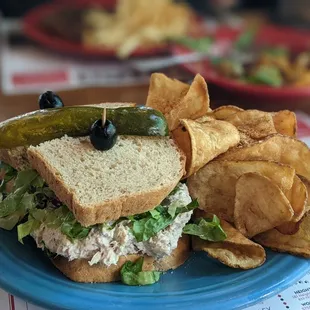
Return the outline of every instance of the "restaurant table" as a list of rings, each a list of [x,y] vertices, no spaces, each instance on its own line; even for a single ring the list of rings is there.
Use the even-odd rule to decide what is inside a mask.
[[[133,102],[139,104],[145,104],[148,91],[148,84],[140,84],[142,85],[114,87],[94,87],[79,89],[61,91],[57,91],[57,94],[59,94],[66,106],[98,103],[103,102]],[[288,109],[294,111],[302,111],[310,115],[310,100],[305,100],[297,102],[286,103],[280,102],[257,102],[254,100],[245,100],[235,95],[226,92],[213,85],[209,85],[210,103],[212,109],[222,105],[226,105],[230,104],[249,109],[254,108],[269,111],[276,111],[284,109]],[[5,95],[0,91],[0,121],[4,120],[17,115],[38,109],[38,99],[39,93],[32,94],[12,95]]]

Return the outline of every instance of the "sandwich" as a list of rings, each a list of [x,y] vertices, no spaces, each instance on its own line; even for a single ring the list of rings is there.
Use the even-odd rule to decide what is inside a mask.
[[[97,134],[98,130],[110,134],[115,128],[104,128],[108,122],[106,118],[95,121],[85,111],[96,111],[100,108],[104,113],[113,118],[114,113],[121,113],[119,109],[124,109],[124,105],[112,108],[108,105],[97,107],[83,107],[83,114],[88,127],[87,132],[82,130],[78,118],[74,118],[75,124],[63,124],[63,118],[58,122],[58,114],[77,111],[59,107],[52,109],[41,110],[24,116],[6,121],[0,124],[0,157],[3,176],[0,191],[0,227],[4,229],[12,229],[17,226],[18,239],[22,243],[29,239],[34,241],[38,248],[44,251],[59,270],[71,280],[79,282],[109,282],[121,280],[128,285],[152,284],[159,279],[160,272],[176,268],[184,263],[188,257],[190,245],[188,236],[181,233],[190,219],[193,211],[198,205],[196,201],[192,201],[186,185],[180,181],[185,174],[185,155],[168,135],[166,129],[161,131],[154,128],[167,126],[163,115],[147,108],[137,108],[130,104],[125,104],[130,125],[130,113],[134,110],[142,120],[150,113],[156,113],[150,119],[157,122],[155,126],[146,125],[150,129],[147,134],[133,131],[130,126],[115,120],[118,134],[109,138],[107,149],[100,149]],[[94,128],[96,121],[98,125],[100,120],[102,128]],[[42,135],[42,121],[47,122]]]

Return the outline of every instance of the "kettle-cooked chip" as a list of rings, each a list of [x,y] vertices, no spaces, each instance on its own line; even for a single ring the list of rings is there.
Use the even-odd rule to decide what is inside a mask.
[[[297,222],[290,221],[282,224],[276,227],[276,228],[280,233],[290,235],[297,233],[299,229],[302,219]]]
[[[218,120],[224,120],[228,117],[236,113],[244,110],[236,106],[231,105],[227,105],[225,106],[221,106],[213,110],[207,114],[209,116],[214,118]]]
[[[291,189],[290,190],[285,192],[285,194],[288,199],[289,200],[294,211],[294,215],[292,219],[293,222],[297,222],[302,218],[305,213],[308,200],[308,193],[307,189],[305,185],[297,175],[296,177],[295,175],[293,184]]]
[[[289,191],[293,184],[295,174],[295,170],[289,166],[273,162],[263,161],[212,161],[199,170],[197,173],[189,177],[187,182],[190,193],[193,198],[197,198],[199,202],[199,208],[203,209],[208,212],[213,213],[230,222],[233,222],[235,195],[235,187],[238,178],[245,173],[252,172],[257,172],[269,178],[284,191]]]
[[[220,154],[226,152],[229,148],[238,144],[240,139],[238,131],[233,125],[224,121],[215,120],[211,118],[204,118],[204,121],[196,121],[188,119],[182,119],[181,122],[182,126],[173,131],[173,137],[184,152],[186,156],[186,178],[196,172],[206,164]]]
[[[291,189],[287,193],[286,191],[286,196],[289,200],[294,211],[294,215],[291,221],[287,222],[276,227],[277,230],[283,234],[295,234],[298,230],[303,217],[305,213],[309,211],[309,202],[308,204],[309,195],[308,197],[310,182],[306,178],[302,177],[295,176],[293,185]]]
[[[224,264],[233,268],[249,269],[258,267],[264,263],[266,258],[266,254],[264,248],[243,236],[241,233],[232,226],[223,220],[221,220],[221,226],[226,233],[227,237],[224,241],[220,242],[209,242],[201,239],[197,237],[192,238],[193,249],[197,251],[205,251],[210,256],[218,260]]]
[[[309,208],[310,204],[310,180],[303,176],[299,175],[298,176],[301,181],[302,181],[306,188],[308,195],[308,200],[306,204],[306,209]],[[308,209],[306,212],[309,211]]]
[[[237,161],[250,160],[268,160],[278,162],[292,166],[296,171],[296,173],[310,179],[310,152],[308,146],[304,143],[292,137],[275,134],[263,140],[248,146],[231,149],[217,158],[216,160],[233,160]]]
[[[303,218],[300,224],[299,229],[294,235],[283,234],[278,231],[279,230],[273,229],[255,236],[255,240],[262,245],[270,248],[276,251],[283,252],[287,252],[295,255],[299,255],[310,258],[310,215],[306,214]]]
[[[237,229],[246,237],[251,238],[256,235],[271,229],[292,219],[294,212],[289,201],[279,187],[272,181],[268,178],[257,173],[246,173],[239,178],[236,184],[236,190],[234,214],[234,223]]]
[[[247,110],[243,111],[240,111],[228,116],[225,120],[231,123],[237,127],[239,131],[247,134],[250,138],[257,139],[261,139],[277,132],[274,125],[273,119],[270,113],[257,110]]]
[[[278,112],[272,113],[273,120],[276,131],[280,134],[289,136],[294,137],[296,136],[297,126],[297,122],[295,113],[287,110],[283,110]]]
[[[153,73],[151,77],[149,90],[146,105],[162,112],[166,118],[171,131],[177,128],[180,123],[180,119],[195,119],[204,116],[209,111],[209,96],[206,82],[202,76],[198,74],[195,77],[191,85],[186,84],[174,79],[169,78],[163,74],[159,73]]]

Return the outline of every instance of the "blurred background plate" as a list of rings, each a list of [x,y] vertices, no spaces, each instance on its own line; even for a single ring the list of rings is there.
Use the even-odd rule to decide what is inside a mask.
[[[168,309],[213,309],[239,309],[269,297],[281,291],[301,278],[310,268],[310,261],[299,257],[267,251],[267,260],[264,265],[256,269],[244,271],[229,268],[201,253],[195,253],[183,266],[176,270],[163,275],[158,283],[150,286],[138,287],[131,287],[118,283],[96,284],[79,284],[66,279],[35,246],[29,239],[24,245],[19,243],[15,232],[0,230],[0,287],[11,293],[25,300],[49,309],[70,309],[74,310],[97,309],[147,309],[151,310],[163,308]]]
[[[236,100],[240,100],[241,104],[247,102],[247,107],[250,108],[249,101],[256,105],[259,103],[261,108],[268,110],[268,103],[272,104],[273,110],[277,104],[279,109],[285,108],[289,108],[293,109],[298,108],[298,103],[303,101],[309,104],[310,98],[310,87],[294,87],[290,86],[274,87],[244,83],[240,82],[235,79],[225,77],[218,72],[208,59],[205,60],[193,63],[188,63],[182,64],[182,67],[193,74],[200,73],[207,81],[211,87],[215,86],[217,94],[222,91],[226,92],[226,99]],[[279,26],[269,25],[260,27],[254,42],[255,46],[284,46],[297,53],[304,51],[309,51],[310,47],[310,31]],[[236,28],[225,26],[221,26],[216,28],[214,33],[211,33],[216,42],[225,42],[227,46],[231,46],[233,42],[237,37],[244,30],[240,28]],[[192,52],[189,48],[175,44],[171,48],[173,55],[182,55]]]
[[[72,55],[94,57],[116,57],[116,52],[114,49],[93,47],[87,47],[82,44],[79,37],[82,29],[82,11],[88,8],[103,8],[109,11],[113,11],[116,4],[116,0],[82,0],[70,1],[58,1],[38,6],[29,11],[23,18],[23,29],[26,36],[41,45],[58,52]],[[162,44],[150,47],[140,47],[135,50],[131,56],[149,56],[166,53],[169,50],[167,44]]]

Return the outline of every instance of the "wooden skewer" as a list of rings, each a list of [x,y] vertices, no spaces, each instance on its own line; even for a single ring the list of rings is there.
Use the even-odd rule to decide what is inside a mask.
[[[102,126],[104,126],[106,122],[106,108],[103,109],[102,118]]]

